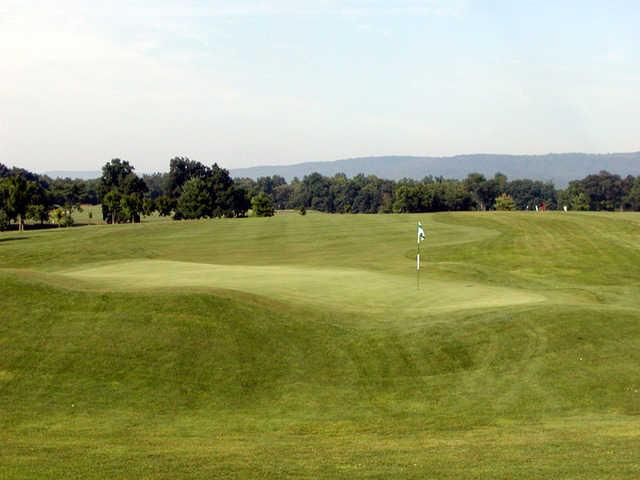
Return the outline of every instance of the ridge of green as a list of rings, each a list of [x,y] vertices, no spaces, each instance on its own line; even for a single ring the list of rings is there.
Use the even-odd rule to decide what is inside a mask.
[[[163,222],[3,234],[0,241],[0,478],[638,478],[640,469],[640,214],[532,214],[518,213],[352,216],[310,214],[261,219]],[[427,229],[421,291],[415,291],[415,223],[420,218]],[[486,302],[491,295],[525,295],[526,302]],[[476,293],[479,304],[464,304],[467,291]]]

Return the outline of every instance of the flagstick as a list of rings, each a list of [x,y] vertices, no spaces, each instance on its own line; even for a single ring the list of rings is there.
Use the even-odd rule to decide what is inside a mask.
[[[420,271],[420,241],[418,237],[417,246],[417,255],[416,259],[417,277],[417,290],[421,289],[420,288],[420,279],[419,275]]]
[[[421,222],[418,222],[417,227],[417,243],[416,266],[416,272],[417,290],[421,289],[420,288],[420,245],[421,241],[423,241],[425,237],[424,230],[422,226]]]

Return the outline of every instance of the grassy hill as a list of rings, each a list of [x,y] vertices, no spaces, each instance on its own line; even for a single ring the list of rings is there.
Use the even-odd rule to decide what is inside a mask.
[[[452,478],[599,478],[640,478],[640,214],[533,213],[468,213],[421,215],[282,215],[267,219],[258,218],[183,222],[158,221],[137,225],[99,225],[0,235],[0,478]],[[427,229],[420,291],[415,288],[415,222],[420,218]]]

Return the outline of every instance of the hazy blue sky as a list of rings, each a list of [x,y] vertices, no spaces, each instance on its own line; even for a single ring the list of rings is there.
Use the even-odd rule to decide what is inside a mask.
[[[216,161],[227,167],[335,159],[354,156],[393,154],[435,155],[484,152],[517,153],[633,151],[640,149],[640,3],[636,1],[513,1],[435,0],[303,1],[111,1],[107,2],[0,0],[0,162],[35,169],[96,169],[112,157],[128,159],[141,171],[165,170],[171,156],[184,155],[208,163]]]

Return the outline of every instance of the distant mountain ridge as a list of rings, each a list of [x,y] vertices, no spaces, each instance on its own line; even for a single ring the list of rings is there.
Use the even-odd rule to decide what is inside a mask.
[[[52,178],[67,178],[88,180],[97,178],[101,176],[101,171],[83,171],[61,170],[54,171],[47,171],[42,174]]]
[[[556,186],[563,187],[570,181],[604,170],[624,176],[629,175],[640,176],[640,152],[602,154],[568,153],[537,155],[476,154],[441,157],[417,156],[385,156],[361,157],[321,162],[309,162],[287,165],[270,165],[230,169],[231,177],[247,177],[255,179],[262,176],[281,175],[289,181],[296,177],[301,178],[310,173],[316,172],[329,176],[344,172],[349,177],[362,173],[366,175],[372,174],[382,178],[397,180],[403,178],[421,179],[428,175],[462,179],[472,172],[479,172],[491,177],[497,172],[505,173],[509,179],[524,178],[548,181],[553,181]],[[88,179],[97,178],[101,175],[101,171],[71,171],[60,170],[43,172],[52,178],[63,177]]]
[[[553,181],[556,186],[563,187],[570,181],[604,170],[624,176],[629,175],[640,175],[640,152],[600,154],[571,153],[531,155],[475,154],[441,157],[411,156],[389,156],[363,157],[324,162],[308,162],[290,165],[259,166],[244,168],[231,169],[231,176],[256,178],[261,176],[280,175],[289,181],[295,177],[301,178],[305,175],[314,172],[329,176],[344,172],[349,177],[362,173],[366,175],[372,174],[382,178],[397,180],[403,178],[421,179],[428,175],[462,179],[472,172],[479,172],[491,177],[497,172],[505,173],[509,179],[524,178],[548,181]]]

